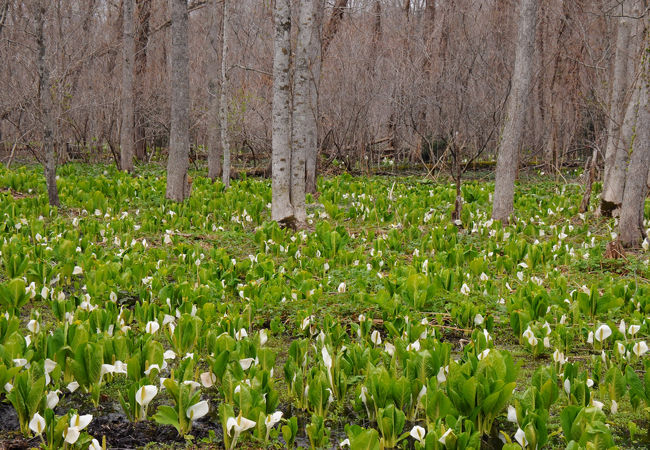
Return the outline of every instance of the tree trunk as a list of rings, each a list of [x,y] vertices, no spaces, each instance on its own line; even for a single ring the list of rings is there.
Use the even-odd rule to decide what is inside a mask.
[[[142,162],[146,161],[147,157],[146,138],[144,119],[142,113],[144,90],[144,78],[146,73],[147,61],[147,49],[150,31],[151,5],[151,0],[137,0],[137,22],[138,24],[136,42],[135,65],[135,77],[134,92],[135,114],[134,120],[135,126],[135,155],[138,160]]]
[[[166,197],[171,200],[182,201],[190,195],[190,186],[187,173],[189,165],[189,117],[190,109],[189,84],[188,16],[187,0],[170,0],[171,18],[172,16],[171,31],[170,70],[171,74],[171,120],[169,150],[167,170],[167,182]]]
[[[276,0],[274,11],[274,30],[273,91],[272,118],[272,220],[283,223],[293,221],[293,211],[290,194],[291,184],[290,176],[291,164],[291,103],[290,64],[291,46],[290,42],[291,26],[290,0]]]
[[[305,198],[306,166],[306,155],[310,153],[317,154],[317,126],[314,112],[316,104],[312,104],[314,96],[311,94],[315,91],[314,80],[310,68],[311,62],[315,61],[313,53],[319,39],[316,21],[317,0],[301,0],[299,10],[299,28],[297,38],[294,68],[293,110],[293,124],[291,167],[291,203],[293,207],[295,219],[298,224],[302,224],[306,221]]]
[[[645,231],[643,222],[645,201],[647,190],[647,182],[650,165],[650,108],[648,83],[650,83],[650,63],[647,58],[648,50],[650,50],[650,39],[648,39],[645,54],[644,69],[639,83],[638,92],[639,104],[636,123],[636,136],[634,137],[633,150],[627,172],[619,225],[620,239],[624,247],[637,247],[645,236]],[[647,32],[650,37],[650,31]]]
[[[628,155],[629,145],[623,141],[622,136],[625,132],[629,117],[625,107],[625,94],[629,87],[629,80],[633,75],[634,69],[630,65],[630,61],[633,57],[630,50],[630,40],[633,29],[633,20],[628,16],[632,13],[629,1],[622,4],[617,30],[616,50],[613,73],[612,87],[610,97],[608,129],[608,135],[605,153],[605,159],[603,183],[603,192],[601,197],[600,212],[603,216],[610,217],[621,205],[623,194]]]
[[[336,0],[335,4],[333,7],[332,13],[324,29],[321,50],[323,59],[324,58],[331,43],[338,30],[340,24],[343,18],[344,12],[347,7],[348,0]]]
[[[218,36],[224,34],[219,29],[219,0],[214,0],[211,2],[212,14],[212,25],[210,29],[210,41],[213,52],[213,56],[211,59],[210,81],[208,87],[208,93],[210,97],[210,114],[208,136],[208,177],[214,181],[222,177],[222,167],[223,149],[221,141],[220,104],[221,74],[219,61],[221,52],[223,52],[223,44],[218,48],[219,42]]]
[[[515,63],[512,79],[512,89],[507,108],[504,128],[498,152],[492,218],[499,221],[506,222],[513,211],[514,197],[514,186],[519,158],[519,150],[521,143],[530,90],[535,42],[536,20],[538,4],[538,0],[522,0],[521,5],[519,28],[517,39]]]
[[[221,143],[224,161],[223,160],[222,179],[225,188],[229,188],[230,184],[231,160],[230,149],[228,135],[228,130],[229,126],[228,121],[229,110],[228,105],[228,86],[229,76],[227,68],[228,47],[227,30],[229,23],[229,17],[228,10],[229,0],[223,0],[223,15],[222,38],[221,67],[220,111],[220,129]]]
[[[54,119],[52,115],[52,103],[50,79],[50,74],[46,59],[47,48],[44,31],[45,17],[49,0],[39,0],[36,6],[36,32],[38,56],[37,63],[39,83],[39,93],[40,111],[43,134],[43,143],[45,155],[44,173],[47,187],[49,203],[52,207],[60,205],[56,180],[56,170],[57,160],[56,149],[54,145],[53,134]]]
[[[6,22],[7,16],[8,16],[9,0],[3,0],[1,1],[0,2],[0,34],[2,34],[2,31]]]
[[[120,141],[121,157],[120,169],[129,173],[133,171],[134,143],[134,64],[135,52],[134,29],[134,0],[124,0],[123,5],[124,16],[123,23],[123,67],[122,90],[122,121]]]
[[[323,16],[324,4],[323,0],[310,0],[310,19],[311,23],[307,32],[308,35],[305,50],[307,69],[306,74],[309,80],[309,110],[304,119],[307,135],[307,142],[305,162],[305,191],[312,194],[317,193],[317,164],[319,151],[318,128],[319,102],[319,93],[321,70],[321,27]]]

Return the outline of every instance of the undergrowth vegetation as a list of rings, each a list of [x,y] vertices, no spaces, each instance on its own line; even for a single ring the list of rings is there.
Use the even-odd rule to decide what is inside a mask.
[[[99,448],[111,445],[111,436],[88,432],[110,406],[129,422],[151,421],[174,429],[189,445],[252,448],[349,445],[352,449],[586,448],[637,447],[647,445],[650,378],[647,360],[650,304],[646,253],[610,260],[603,256],[617,225],[578,212],[582,189],[577,184],[528,181],[517,187],[515,222],[505,227],[490,220],[491,183],[468,180],[462,187],[464,203],[460,223],[450,223],[456,186],[414,178],[357,178],[342,176],[321,180],[318,199],[308,196],[309,226],[301,231],[284,230],[269,220],[271,193],[268,181],[237,179],[229,190],[196,175],[191,198],[180,205],[164,200],[165,182],[160,167],[144,167],[134,178],[107,167],[68,165],[59,169],[60,210],[49,208],[43,179],[37,168],[0,169],[0,308],[0,401],[13,407],[21,431],[3,430],[5,437],[20,433],[42,448]],[[197,421],[215,426],[201,437],[192,434]]]

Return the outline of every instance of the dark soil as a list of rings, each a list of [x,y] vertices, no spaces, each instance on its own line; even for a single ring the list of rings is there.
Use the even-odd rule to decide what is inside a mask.
[[[184,447],[186,440],[178,435],[176,429],[171,426],[161,426],[152,421],[144,421],[135,423],[129,422],[123,414],[118,412],[110,412],[95,416],[86,431],[100,442],[105,435],[108,449],[133,449],[143,447],[148,444],[157,443],[180,447]],[[18,417],[11,405],[0,401],[0,450],[22,450],[40,446],[40,439],[37,437],[29,439],[25,439],[20,432]],[[195,444],[209,437],[212,430],[216,439],[212,444],[223,442],[221,435],[221,426],[214,415],[210,414],[195,422],[191,431]]]

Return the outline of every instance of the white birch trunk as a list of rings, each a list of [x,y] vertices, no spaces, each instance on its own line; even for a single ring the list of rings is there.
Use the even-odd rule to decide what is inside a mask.
[[[220,101],[220,89],[221,81],[219,56],[224,46],[219,46],[219,35],[223,33],[219,29],[219,21],[218,17],[223,13],[220,10],[220,0],[211,0],[212,20],[212,24],[209,35],[212,52],[210,76],[210,80],[208,86],[208,94],[210,98],[209,126],[208,133],[208,177],[213,180],[221,179],[222,171],[222,166],[223,150],[221,142]]]
[[[312,66],[315,61],[315,50],[319,43],[316,12],[318,0],[301,0],[299,11],[299,27],[297,39],[294,70],[293,109],[293,129],[291,167],[291,203],[293,207],[296,222],[303,224],[306,220],[305,198],[306,186],[306,159],[308,154],[317,155],[317,132],[315,94],[316,88]]]
[[[220,112],[220,129],[221,143],[223,154],[223,167],[222,180],[225,188],[229,188],[230,183],[231,160],[228,131],[229,126],[228,121],[229,110],[228,106],[229,102],[228,95],[228,85],[229,77],[227,68],[228,46],[228,36],[227,31],[229,24],[229,17],[228,10],[229,0],[223,0],[223,15],[222,38],[221,69]]]
[[[120,138],[120,146],[121,152],[120,163],[120,169],[127,172],[132,172],[134,168],[133,161],[135,149],[134,134],[134,71],[135,49],[134,22],[134,0],[124,0],[123,5],[123,63],[122,86],[122,122]]]
[[[272,120],[272,220],[285,223],[293,221],[293,211],[290,194],[291,184],[290,176],[291,168],[291,101],[290,68],[291,46],[290,42],[291,22],[290,0],[276,0],[274,11],[274,30],[273,91]]]
[[[537,0],[522,0],[517,41],[515,62],[512,80],[512,87],[506,113],[505,123],[498,152],[492,218],[504,222],[508,220],[513,211],[514,199],[514,186],[519,160],[519,153],[528,105],[528,99],[532,78],[533,59],[534,55],[538,2]]]
[[[171,200],[182,201],[190,195],[190,186],[187,173],[189,165],[189,117],[190,109],[189,86],[189,59],[188,36],[188,13],[186,0],[170,0],[171,19],[171,41],[170,61],[171,83],[171,120],[169,150],[167,170],[167,182],[166,197]]]
[[[324,0],[311,0],[312,6],[311,31],[307,48],[307,55],[311,80],[310,104],[311,108],[307,123],[308,143],[305,161],[306,161],[306,175],[305,188],[306,192],[313,194],[317,192],[317,163],[319,150],[318,133],[319,99],[319,95],[321,72],[321,31],[324,12]]]

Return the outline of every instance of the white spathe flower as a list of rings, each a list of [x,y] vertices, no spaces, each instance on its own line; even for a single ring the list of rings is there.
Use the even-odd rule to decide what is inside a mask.
[[[394,345],[388,342],[385,342],[385,351],[391,356],[393,356],[395,352],[396,349]]]
[[[594,335],[593,331],[589,331],[587,341],[587,343],[593,344],[594,340]]]
[[[490,350],[489,348],[484,350],[477,356],[478,361],[479,360],[481,360],[488,356],[489,352],[490,354]]]
[[[260,346],[264,346],[268,340],[268,333],[266,329],[263,329],[259,331],[259,334]]]
[[[507,420],[510,422],[514,423],[518,423],[517,415],[516,410],[512,405],[509,405],[507,411]]]
[[[209,411],[209,406],[207,401],[203,400],[189,407],[186,411],[187,417],[191,420],[197,420],[206,415]]]
[[[76,414],[71,417],[70,422],[70,426],[79,430],[82,430],[88,426],[92,420],[93,416],[91,414],[81,415]]]
[[[453,434],[453,432],[452,428],[448,428],[445,432],[438,440],[441,444],[446,445],[446,441],[447,437],[451,434]]]
[[[252,428],[256,425],[256,422],[239,415],[238,417],[232,417],[228,418],[226,425],[228,435],[232,436],[233,428],[236,435],[238,435],[242,432]]]
[[[601,402],[596,400],[592,400],[592,405],[601,411],[603,411],[602,410],[604,406],[603,402]]]
[[[639,325],[635,325],[631,324],[628,329],[628,335],[629,333],[632,337],[633,336],[640,330],[641,326]]]
[[[326,347],[323,347],[321,352],[322,354],[323,362],[326,368],[329,370],[332,368],[333,362],[331,356],[328,351]]]
[[[151,402],[158,392],[158,388],[153,385],[144,385],[137,390],[135,397],[137,403],[142,406],[145,407]]]
[[[557,364],[563,365],[566,361],[564,353],[559,351],[557,348],[553,353],[553,358],[554,362],[559,363]]]
[[[476,315],[474,318],[474,324],[477,326],[479,326],[483,324],[484,322],[484,317],[480,314],[476,314]]]
[[[612,414],[616,414],[618,409],[618,405],[616,401],[614,400],[612,400],[611,408],[611,412]]]
[[[40,331],[40,325],[38,321],[34,319],[33,319],[29,321],[27,325],[28,330],[33,333],[36,334]]]
[[[155,334],[160,328],[160,324],[156,321],[150,321],[146,324],[145,329],[146,333],[153,334]]]
[[[346,291],[346,284],[345,282],[341,282],[338,286],[337,290],[338,290],[339,293],[345,293]]]
[[[46,396],[46,404],[47,408],[51,409],[55,408],[59,401],[58,393],[61,392],[58,390],[57,390],[49,392]]]
[[[83,273],[83,269],[79,266],[75,266],[72,273],[74,275],[81,275]]]
[[[90,445],[89,444],[88,450],[102,450],[102,446],[97,439],[93,438]]]
[[[277,411],[275,412],[267,415],[265,419],[265,425],[268,431],[270,429],[277,424],[281,420],[283,413],[282,411]]]
[[[217,380],[216,375],[211,372],[204,372],[200,374],[201,385],[202,383],[203,387],[208,388],[212,387]]]
[[[601,324],[596,330],[594,334],[595,339],[600,342],[604,341],[606,339],[612,335],[612,331],[610,327],[606,324]]]
[[[44,360],[44,369],[47,374],[51,373],[56,367],[57,363],[54,361],[48,358]]]
[[[619,324],[618,329],[624,337],[626,333],[626,324],[624,320],[625,319],[622,319]]]
[[[625,347],[621,342],[617,342],[617,349],[619,353],[620,354],[624,356],[626,352],[626,348]]]
[[[371,340],[373,344],[377,346],[381,345],[382,341],[381,336],[378,330],[374,330],[371,335]]]
[[[426,435],[426,432],[424,428],[418,425],[415,425],[410,431],[410,436],[414,438],[420,442],[422,444]]]
[[[565,391],[567,395],[569,395],[571,390],[571,384],[570,379],[567,378],[564,382],[563,386]]]
[[[416,351],[416,352],[420,350],[420,344],[419,340],[416,340],[416,341],[407,345],[406,350],[407,351]]]
[[[462,294],[467,296],[470,294],[470,290],[469,286],[465,283],[463,283],[463,284],[460,291]]]
[[[75,427],[68,427],[63,433],[63,435],[65,442],[72,445],[73,444],[79,439],[80,434],[80,430]]]
[[[165,360],[169,359],[171,360],[175,359],[177,355],[176,354],[172,349],[165,351],[163,354],[163,359]]]
[[[346,439],[340,442],[339,447],[350,446],[350,442],[348,438],[346,438]]]
[[[251,366],[254,361],[254,358],[245,358],[239,360],[239,363],[243,371],[244,370],[248,370]]]
[[[632,350],[637,357],[641,357],[643,355],[648,352],[649,348],[645,341],[641,341],[636,343],[635,343]]]
[[[440,368],[436,376],[437,382],[440,383],[444,383],[446,380],[446,372],[445,367],[440,367]],[[446,367],[447,371],[448,371],[448,366]]]
[[[13,385],[11,383],[7,382],[4,386],[5,391],[8,393],[12,391],[13,389]]]
[[[37,412],[36,412],[32,418],[29,423],[29,428],[36,434],[41,435],[44,430],[45,430],[46,426],[46,422],[44,418]]]
[[[79,388],[79,384],[77,381],[73,381],[69,383],[66,388],[72,393],[78,389]]]
[[[520,428],[518,428],[518,429],[514,436],[517,442],[524,448],[528,445],[528,442],[525,436],[525,432]]]
[[[247,333],[246,329],[242,328],[234,334],[237,341],[240,341],[245,338],[248,337],[248,333]]]

